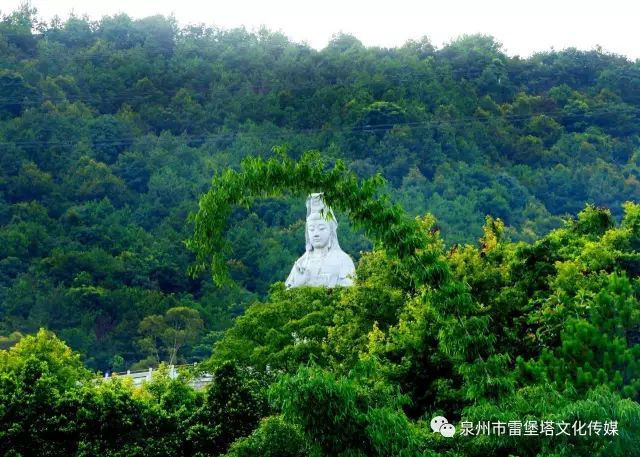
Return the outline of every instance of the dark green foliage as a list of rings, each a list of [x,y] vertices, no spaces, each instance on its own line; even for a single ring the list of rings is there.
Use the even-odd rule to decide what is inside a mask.
[[[246,438],[237,440],[231,447],[226,457],[292,457],[321,456],[318,450],[309,450],[309,446],[298,427],[287,422],[279,416],[274,417],[269,417],[263,420],[257,430],[250,436]]]
[[[228,448],[235,440],[249,435],[257,426],[261,418],[267,416],[269,410],[266,402],[265,387],[262,380],[240,370],[233,364],[225,363],[215,370],[213,383],[207,388],[202,406],[195,410],[187,425],[187,455],[219,455],[225,453]]]
[[[26,6],[0,17],[0,46],[3,68],[0,74],[0,267],[0,335],[33,331],[43,324],[62,334],[93,368],[108,369],[115,354],[123,356],[125,368],[147,357],[135,343],[138,324],[146,316],[186,303],[200,311],[208,333],[225,327],[255,298],[265,298],[272,283],[284,279],[292,262],[300,255],[302,205],[298,197],[311,189],[325,188],[329,200],[348,202],[340,216],[343,247],[355,257],[372,247],[365,235],[404,256],[423,241],[413,240],[395,214],[394,203],[401,203],[412,216],[433,212],[444,240],[450,245],[479,238],[486,213],[505,221],[505,237],[532,242],[560,224],[562,215],[579,212],[586,203],[610,208],[612,221],[621,218],[621,202],[640,198],[637,65],[617,56],[595,51],[568,50],[540,54],[525,60],[506,57],[499,43],[487,36],[465,36],[437,50],[426,38],[395,49],[367,48],[353,36],[339,34],[322,52],[291,42],[281,34],[189,26],[180,29],[172,18],[155,17],[134,19],[122,14],[92,22],[74,15],[64,22],[40,23],[35,10]],[[298,159],[308,149],[321,150],[326,168],[336,167],[331,179],[312,183],[322,165],[311,159],[287,189],[273,182],[263,194],[247,187],[230,195],[247,209],[209,216],[230,219],[229,225],[215,228],[230,241],[214,271],[228,270],[237,285],[223,293],[206,286],[207,274],[190,279],[186,273],[194,258],[182,242],[193,234],[185,220],[214,175],[231,166],[237,171],[244,157],[271,157],[273,146],[287,143],[290,155]],[[364,205],[357,199],[349,200],[356,181],[334,189],[329,181],[350,172],[367,181],[358,198],[376,194],[377,173],[384,177],[391,200]],[[35,201],[45,212],[26,213],[20,208]],[[372,211],[379,218],[362,225],[362,215]],[[375,231],[392,221],[396,229],[385,234]],[[255,163],[252,173],[257,178],[266,170]],[[199,269],[209,263],[197,258]],[[229,176],[217,185],[231,184]]]
[[[276,405],[282,410],[284,418],[298,424],[313,443],[318,445],[324,455],[355,455],[410,456],[419,455],[418,435],[400,409],[403,400],[393,388],[375,376],[371,370],[376,367],[356,366],[349,377],[337,379],[332,373],[314,368],[300,368],[295,375],[285,377],[272,389]]]
[[[41,330],[35,337],[27,336],[9,351],[0,353],[0,394],[3,398],[0,410],[0,449],[4,455],[44,455],[48,456],[101,454],[114,456],[137,455],[181,455],[170,451],[180,442],[175,422],[152,401],[142,401],[134,395],[131,389],[118,380],[96,384],[96,380],[82,367],[78,355],[73,353],[59,339]]]
[[[252,305],[243,316],[237,318],[233,326],[214,347],[212,362],[218,364],[228,360],[232,360],[242,365],[249,366],[262,370],[268,368],[276,370],[295,370],[299,365],[314,360],[323,360],[323,344],[340,298],[340,293],[328,295],[323,291],[306,288],[289,292],[284,289],[283,284],[278,284],[271,292],[269,302],[263,304],[257,303]]]
[[[640,255],[636,249],[638,205],[628,202],[622,224],[617,227],[608,210],[588,205],[577,217],[533,244],[507,242],[503,221],[487,216],[479,248],[467,245],[446,251],[433,228],[435,221],[428,217],[409,222],[399,210],[374,232],[368,224],[385,214],[385,206],[375,206],[358,222],[376,236],[378,251],[362,258],[357,270],[358,283],[350,289],[314,289],[274,290],[267,304],[254,304],[214,348],[213,365],[232,359],[256,369],[283,373],[271,389],[273,405],[287,423],[301,428],[307,443],[318,447],[323,455],[416,455],[448,450],[456,455],[486,455],[491,448],[507,454],[542,455],[570,452],[580,455],[626,455],[639,428],[638,377],[640,310],[637,299],[638,281],[626,275],[630,261]],[[341,171],[340,164],[326,172],[316,157],[305,155],[298,164],[287,158],[244,161],[241,173],[230,172],[214,180],[210,192],[203,197],[193,246],[201,250],[202,259],[211,254],[205,246],[221,246],[222,230],[206,232],[209,227],[222,227],[231,204],[245,199],[229,195],[228,189],[246,190],[248,196],[275,189],[298,189],[310,175],[334,196],[333,205],[357,214],[359,193],[370,184]],[[556,442],[538,441],[532,446],[509,435],[442,441],[421,420],[439,414],[461,421],[500,420],[504,422],[529,418],[542,421],[616,421],[620,435],[559,438]],[[412,235],[405,244],[392,240],[393,232],[405,230]],[[295,368],[306,361],[297,357],[300,347],[312,366]],[[317,305],[323,295],[330,300],[319,314]],[[242,446],[258,445],[258,431],[252,441],[242,441]],[[321,317],[319,333],[308,332]],[[345,189],[346,194],[332,193],[333,189]],[[212,238],[198,238],[202,232]]]
[[[633,455],[640,428],[638,330],[640,326],[637,278],[627,276],[629,265],[638,261],[639,205],[628,202],[622,224],[613,222],[608,210],[588,206],[578,217],[531,245],[506,241],[504,222],[487,216],[479,246],[446,250],[430,216],[409,221],[397,207],[386,226],[377,230],[379,248],[364,256],[358,265],[356,285],[348,289],[302,288],[286,291],[281,283],[274,285],[265,303],[254,303],[215,344],[212,359],[203,367],[214,375],[204,395],[163,375],[137,390],[118,379],[96,383],[64,343],[42,330],[36,337],[25,337],[10,351],[0,352],[0,393],[3,397],[1,447],[13,453],[30,454],[35,448],[43,455],[231,455],[353,456],[516,455]],[[429,418],[444,414],[460,428],[463,422],[530,420],[561,422],[616,421],[617,435],[575,435],[553,439],[494,435],[447,438],[430,430]],[[354,176],[318,169],[317,177],[333,177],[335,189],[362,190]],[[371,205],[373,194],[361,200],[372,212],[360,216],[365,231],[388,210],[384,205]],[[281,162],[252,160],[253,171],[296,163],[284,157]],[[332,203],[358,215],[356,205],[339,192]],[[393,245],[393,231],[408,232],[414,245]],[[174,307],[165,314],[195,318],[198,314],[186,307]],[[214,201],[227,190],[215,185],[205,197]],[[144,318],[144,328],[165,322],[161,315]],[[262,175],[247,176],[248,184]],[[281,178],[273,183],[288,187]]]
[[[426,38],[395,49],[367,48],[353,36],[340,34],[321,52],[292,42],[279,33],[176,25],[174,18],[113,16],[94,22],[73,16],[64,22],[40,23],[34,10],[26,6],[0,18],[0,347],[13,349],[0,355],[0,453],[10,455],[400,455],[603,455],[634,455],[639,434],[640,348],[640,208],[640,75],[637,63],[601,51],[555,50],[524,59],[508,57],[491,36],[464,36],[437,50]],[[342,247],[358,261],[358,282],[354,288],[285,290],[281,282],[302,250],[305,194],[319,190],[338,211]],[[458,424],[463,420],[618,420],[620,437],[521,439],[514,437],[445,438],[431,432],[428,421],[439,413]],[[85,368],[117,371],[175,360],[190,362],[211,356],[204,367],[217,375],[208,392],[195,392],[182,381],[160,376],[140,390],[124,381],[92,382]],[[174,311],[195,325],[166,329]],[[211,266],[215,279],[234,279],[217,288],[204,271]],[[75,352],[45,331],[30,337],[42,326],[56,332]]]

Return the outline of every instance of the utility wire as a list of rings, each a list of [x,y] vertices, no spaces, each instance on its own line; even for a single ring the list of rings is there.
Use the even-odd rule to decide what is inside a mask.
[[[540,116],[552,116],[562,114],[560,110],[521,114],[505,115],[498,117],[483,117],[471,116],[452,119],[436,119],[418,122],[385,123],[347,127],[339,127],[335,126],[327,127],[300,129],[283,127],[277,132],[263,132],[257,133],[239,130],[232,132],[209,133],[196,135],[182,134],[173,136],[188,142],[208,142],[225,140],[233,140],[239,136],[267,139],[286,138],[291,135],[308,135],[320,133],[350,133],[354,134],[386,132],[393,128],[426,129],[444,126],[461,127],[498,122],[502,120],[517,121],[522,121]],[[73,145],[84,142],[94,146],[129,146],[137,140],[146,138],[154,133],[148,132],[142,135],[128,137],[118,136],[108,139],[92,139],[84,137],[79,139],[59,140],[28,140],[6,141],[0,142],[0,146],[17,146],[21,147],[38,146],[50,146]],[[588,118],[598,115],[619,113],[618,110],[603,109],[579,113],[571,113],[570,115],[579,118]],[[640,112],[636,109],[636,115]]]

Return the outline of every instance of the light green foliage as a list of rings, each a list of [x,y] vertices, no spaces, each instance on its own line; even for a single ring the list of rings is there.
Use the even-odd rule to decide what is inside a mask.
[[[151,355],[155,357],[158,364],[160,360],[160,353],[166,354],[166,362],[171,366],[179,361],[178,352],[186,345],[193,345],[203,329],[203,322],[197,310],[182,306],[171,308],[163,315],[151,315],[146,317],[140,322],[139,331],[142,336],[139,341],[140,346]]]
[[[323,347],[340,293],[328,295],[325,290],[314,288],[298,288],[288,292],[281,283],[273,287],[268,303],[254,303],[234,324],[225,334],[224,338],[215,344],[211,361],[215,364],[230,360],[259,369],[290,370],[296,370],[298,365],[314,360],[319,363],[326,363]]]
[[[0,449],[6,455],[94,455],[98,453],[115,456],[138,455],[146,451],[151,455],[162,455],[161,448],[172,445],[170,435],[176,431],[166,414],[162,414],[157,405],[136,399],[131,389],[117,380],[97,384],[91,374],[83,367],[78,354],[74,354],[65,344],[53,335],[42,330],[34,336],[26,336],[15,346],[9,350],[0,352],[0,394],[2,398],[0,410]]]
[[[348,171],[342,162],[338,161],[330,171],[325,172],[325,166],[319,153],[307,153],[296,163],[281,151],[280,157],[266,160],[256,157],[249,157],[242,161],[241,172],[230,170],[214,177],[211,188],[201,199],[199,212],[192,216],[195,227],[194,234],[186,245],[196,253],[197,259],[191,270],[194,275],[201,272],[210,264],[214,280],[220,284],[227,276],[224,257],[225,245],[222,238],[223,229],[234,205],[249,205],[255,197],[279,195],[286,189],[304,195],[320,190],[324,193],[323,197],[329,205],[347,213],[355,223],[360,225],[369,237],[386,245],[401,257],[407,256],[425,243],[422,233],[412,229],[411,221],[402,219],[399,207],[391,205],[384,195],[377,199],[373,198],[383,181],[379,175],[359,183],[355,174]]]
[[[298,427],[287,422],[279,416],[265,418],[254,433],[248,437],[235,441],[226,455],[226,457],[318,457],[322,455],[318,449],[310,449],[301,431]]]
[[[264,194],[244,185],[235,193],[244,209],[209,216],[228,221],[224,227],[213,227],[229,249],[195,261],[199,269],[217,261],[215,272],[227,270],[238,286],[223,292],[210,289],[206,273],[190,279],[186,272],[194,260],[183,242],[188,238],[206,248],[206,235],[184,223],[187,214],[198,212],[197,200],[217,173],[222,182],[225,168],[256,177],[265,170],[241,171],[242,158],[273,157],[273,146],[286,144],[295,159],[310,149],[321,151],[327,170],[341,160],[344,175],[348,166],[361,179],[384,175],[391,200],[374,224],[383,225],[395,219],[392,201],[402,204],[411,216],[433,212],[446,245],[469,243],[481,235],[486,214],[505,222],[504,237],[532,242],[560,225],[562,216],[579,212],[586,202],[611,208],[614,221],[622,217],[621,202],[640,198],[637,68],[622,57],[597,51],[563,50],[522,59],[509,57],[492,37],[480,35],[464,36],[438,49],[424,38],[397,49],[367,48],[353,36],[339,35],[321,52],[292,42],[281,34],[263,30],[254,33],[201,26],[178,27],[174,19],[159,17],[134,19],[122,14],[92,22],[78,17],[42,23],[34,9],[26,6],[0,16],[0,53],[4,55],[0,96],[0,299],[8,311],[0,318],[0,333],[35,332],[43,324],[53,329],[83,355],[90,367],[106,370],[117,353],[128,367],[148,355],[136,344],[138,324],[147,316],[163,314],[167,309],[187,303],[202,314],[207,334],[227,327],[253,300],[266,298],[271,284],[284,278],[300,251],[302,213],[299,197],[310,190],[331,190],[331,183],[294,173],[290,186],[273,186],[282,169],[272,168]],[[380,243],[382,235],[361,225],[356,206],[368,212],[355,198],[353,183],[335,189],[329,199],[354,204],[340,215],[342,247],[355,258],[372,247],[363,234]],[[387,248],[411,251],[410,232],[386,233]],[[16,219],[20,206],[34,201],[47,211],[49,221],[32,214]],[[206,353],[201,344],[184,353],[189,359]],[[604,266],[610,259],[594,255],[590,260]],[[306,170],[317,174],[319,164],[310,160]]]
[[[295,375],[286,376],[272,389],[275,405],[283,411],[284,418],[295,423],[299,423],[309,440],[319,446],[325,455],[355,456],[360,455],[401,456],[419,455],[419,442],[414,429],[399,408],[405,401],[393,387],[386,384],[382,378],[375,376],[375,366],[358,365],[348,377],[337,378],[332,373],[314,367],[300,368]]]
[[[600,50],[543,52],[526,59],[509,57],[491,36],[465,36],[436,49],[426,38],[395,49],[367,48],[353,36],[339,34],[322,51],[293,43],[279,33],[177,25],[173,17],[131,18],[123,14],[93,22],[75,16],[42,24],[27,4],[0,17],[0,345],[15,347],[0,353],[0,453],[11,455],[346,455],[503,455],[544,456],[637,455],[640,327],[638,312],[640,261],[640,75],[638,64]],[[305,194],[321,190],[338,212],[342,246],[358,263],[356,285],[349,289],[284,289],[281,281],[302,249]],[[438,413],[451,419],[619,420],[620,436],[544,440],[507,437],[446,438],[430,431],[429,420]],[[191,361],[212,355],[205,367],[217,376],[207,393],[196,393],[183,382],[162,375],[140,390],[120,379],[93,384],[81,364],[105,371],[158,363],[158,359]],[[215,279],[233,278],[218,289],[204,272],[210,266]],[[264,394],[270,384],[273,402],[268,408]],[[75,350],[43,330],[46,325]]]
[[[58,388],[63,389],[73,386],[77,382],[88,379],[90,374],[84,367],[78,353],[75,353],[51,332],[41,329],[36,335],[22,337],[16,345],[9,349],[0,351],[0,372],[7,374],[17,375],[21,373],[25,375],[37,366],[46,373],[60,383]]]
[[[404,251],[389,248],[390,243],[381,242],[376,252],[363,257],[357,271],[358,279],[353,288],[331,291],[324,289],[277,290],[266,304],[254,304],[217,346],[222,351],[217,362],[242,354],[241,362],[267,370],[283,370],[283,376],[271,391],[287,422],[300,425],[308,439],[328,455],[414,455],[428,449],[484,455],[488,446],[535,456],[535,452],[607,452],[610,438],[595,437],[584,442],[560,441],[555,445],[539,444],[531,448],[508,437],[481,437],[476,441],[453,440],[449,446],[421,430],[426,424],[410,420],[445,413],[451,417],[517,420],[515,416],[561,421],[561,413],[580,418],[584,413],[569,409],[570,402],[589,401],[595,395],[615,395],[616,403],[627,397],[632,411],[637,407],[638,311],[637,289],[626,275],[637,255],[631,244],[636,204],[625,204],[625,222],[617,228],[609,211],[589,205],[573,220],[533,244],[508,242],[503,221],[487,216],[479,247],[455,247],[446,253],[429,216],[410,225],[401,213],[396,216],[413,230],[421,244]],[[318,365],[294,370],[305,359],[287,358],[295,363],[287,365],[271,354],[293,353],[300,342],[278,331],[306,321],[295,314],[306,305],[290,306],[291,300],[304,297],[311,303],[310,291],[334,299],[325,309],[326,338],[309,339],[314,354],[305,356]],[[286,185],[280,166],[288,166],[286,157],[283,163],[255,161],[244,165],[245,174],[227,175],[232,179],[262,179],[270,167],[274,181]],[[225,195],[225,186],[215,182],[205,200],[210,204]],[[633,415],[611,415],[627,430],[638,427]],[[403,391],[412,401],[403,404],[399,395]],[[627,449],[630,444],[615,443],[616,449]],[[377,232],[383,241],[387,235],[384,228]],[[307,315],[309,319],[317,313],[315,306]]]

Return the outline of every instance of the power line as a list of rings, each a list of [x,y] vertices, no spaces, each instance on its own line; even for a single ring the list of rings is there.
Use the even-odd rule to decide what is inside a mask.
[[[188,142],[202,142],[228,140],[233,140],[239,136],[252,136],[256,138],[270,139],[281,138],[285,139],[292,134],[303,135],[308,135],[320,133],[332,133],[336,134],[345,133],[372,133],[385,132],[397,127],[412,129],[427,129],[445,125],[456,127],[472,126],[476,123],[484,124],[499,120],[521,121],[540,116],[551,116],[563,113],[557,110],[522,114],[506,115],[498,117],[484,117],[470,116],[453,119],[434,119],[425,121],[415,122],[382,123],[378,124],[347,127],[325,127],[301,129],[282,127],[280,131],[271,133],[263,132],[258,134],[242,131],[219,133],[211,133],[196,135],[183,134],[173,136]],[[0,142],[0,146],[16,146],[20,147],[41,146],[69,146],[84,142],[88,142],[91,146],[129,146],[137,140],[143,139],[152,134],[148,132],[143,135],[127,137],[117,136],[110,139],[97,139],[83,138],[66,140],[21,140]],[[571,116],[587,118],[596,115],[618,113],[618,110],[603,109],[580,113],[572,113]],[[640,110],[635,110],[636,114],[640,114]]]

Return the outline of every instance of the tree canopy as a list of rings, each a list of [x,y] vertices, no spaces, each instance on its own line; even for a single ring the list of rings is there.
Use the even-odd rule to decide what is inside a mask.
[[[508,56],[492,36],[465,35],[439,48],[423,38],[392,49],[365,47],[356,37],[340,33],[320,51],[271,31],[225,30],[204,25],[179,26],[173,17],[132,18],[122,14],[95,21],[75,16],[43,23],[29,5],[0,15],[0,453],[10,455],[148,455],[309,456],[418,455],[635,456],[640,429],[640,312],[638,307],[640,263],[640,64],[598,49],[549,51],[524,58]],[[319,190],[336,210],[342,247],[357,261],[357,282],[352,288],[286,290],[282,282],[304,246],[304,196]],[[183,378],[171,379],[164,364],[195,363],[215,376],[210,388],[196,392]],[[491,421],[528,424],[529,435],[462,434],[463,425]],[[139,389],[120,376],[99,383],[92,372],[114,372],[154,366],[160,375]],[[530,435],[552,423],[591,423],[588,435]],[[453,439],[431,431],[430,420],[443,415],[458,429]]]

